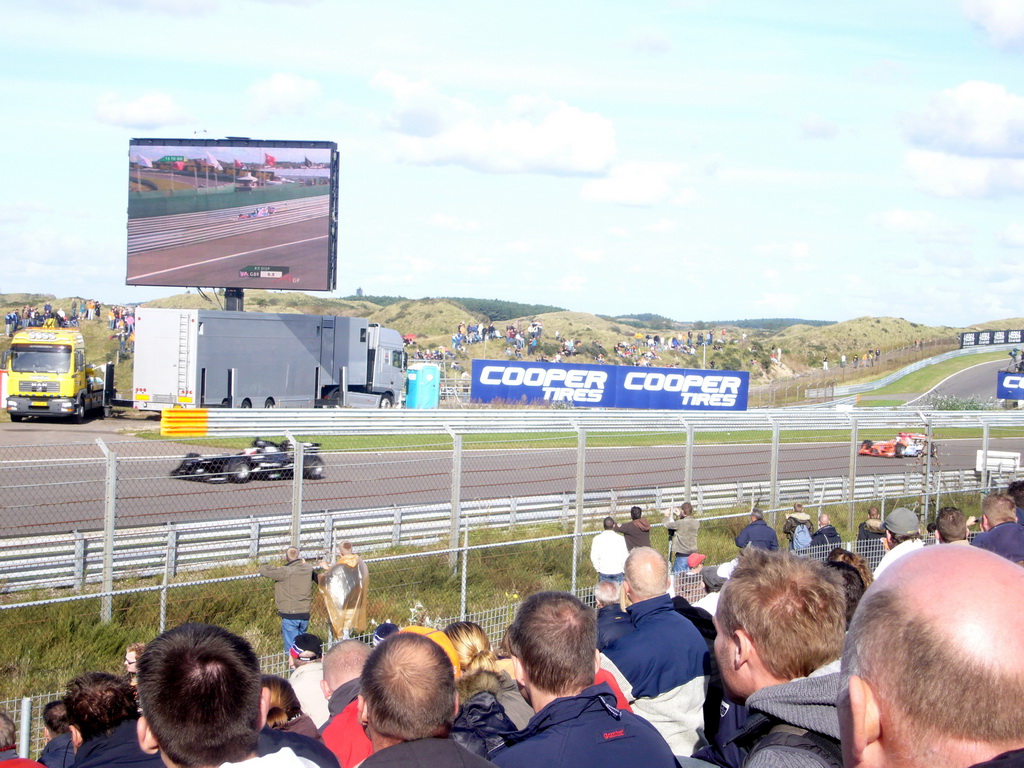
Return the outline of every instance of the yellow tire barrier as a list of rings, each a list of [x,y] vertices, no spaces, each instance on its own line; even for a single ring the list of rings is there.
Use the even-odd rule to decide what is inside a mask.
[[[206,436],[208,428],[208,409],[194,409],[172,408],[161,411],[161,435],[169,437],[191,437]]]

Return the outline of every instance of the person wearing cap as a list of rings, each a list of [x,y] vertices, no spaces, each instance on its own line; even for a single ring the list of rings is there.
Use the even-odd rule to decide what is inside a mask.
[[[883,522],[883,528],[886,534],[883,540],[883,546],[886,551],[880,562],[876,567],[873,575],[877,579],[885,569],[900,558],[923,547],[924,543],[920,536],[919,521],[917,515],[909,509],[904,507],[897,507],[886,516]]]
[[[312,588],[318,580],[313,565],[300,558],[299,550],[295,547],[289,547],[285,552],[285,561],[283,565],[277,566],[265,565],[260,568],[259,574],[275,581],[274,599],[277,610],[281,619],[284,649],[289,659],[289,665],[294,667],[293,658],[290,654],[296,636],[305,633],[308,628],[312,598]]]
[[[1024,527],[1018,524],[1014,501],[1009,495],[993,494],[984,498],[982,502],[982,531],[972,540],[972,545],[991,552],[1014,562],[1024,561]]]
[[[671,539],[670,560],[673,564],[672,569],[674,573],[685,573],[690,571],[689,557],[697,551],[698,534],[701,523],[694,517],[692,503],[684,502],[677,510],[673,510],[665,516],[664,527],[669,533]]]
[[[316,727],[320,729],[329,718],[327,701],[322,692],[321,683],[323,678],[322,643],[316,635],[305,633],[297,636],[289,652],[294,668],[289,679],[305,714],[309,715]]]
[[[771,551],[775,551],[779,549],[778,537],[775,531],[764,520],[763,511],[755,507],[750,514],[750,522],[739,534],[735,539],[736,546],[743,550],[747,546]]]
[[[713,617],[715,616],[721,589],[731,574],[737,563],[736,558],[726,563],[717,566],[703,567],[701,571],[701,575],[706,592],[705,596],[694,602],[693,606],[705,610]]]
[[[399,632],[399,628],[396,624],[389,622],[383,622],[377,626],[373,633],[372,646],[375,647],[379,645],[382,641],[393,634]]]

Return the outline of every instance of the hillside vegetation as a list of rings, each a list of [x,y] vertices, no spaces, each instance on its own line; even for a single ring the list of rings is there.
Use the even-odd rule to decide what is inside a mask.
[[[513,310],[534,310],[550,308],[499,300],[441,298],[413,300],[391,297],[354,296],[341,299],[298,293],[251,290],[246,292],[245,307],[249,311],[360,316],[415,338],[409,349],[411,357],[424,350],[435,356],[441,347],[451,356],[452,336],[462,324],[493,324],[501,335],[509,325],[521,329],[524,335],[531,322],[541,322],[544,330],[533,358],[524,350],[523,359],[552,359],[561,352],[564,340],[574,339],[578,354],[562,358],[572,362],[592,362],[600,356],[607,362],[632,364],[636,357],[619,356],[615,345],[634,345],[643,353],[648,336],[687,338],[687,330],[704,333],[713,328],[717,349],[699,347],[697,356],[669,350],[659,352],[650,364],[698,367],[705,363],[721,369],[749,370],[761,381],[784,379],[811,369],[820,369],[826,354],[834,365],[844,353],[849,358],[877,348],[884,352],[926,342],[954,339],[958,329],[944,326],[926,326],[898,318],[864,317],[838,323],[763,318],[721,325],[682,322],[648,313],[609,317],[565,310],[539,312],[527,311],[512,317],[502,317]],[[199,293],[192,291],[145,302],[147,307],[223,309],[223,298],[215,292]],[[41,308],[46,301],[69,311],[72,298],[40,294],[0,294],[3,311],[28,305]],[[464,362],[474,358],[502,358],[514,356],[503,338],[466,346],[453,357]],[[100,352],[89,357],[113,359],[117,346],[106,331],[106,309],[100,322],[87,332],[87,344]],[[980,324],[979,328],[1024,328],[1023,319],[1006,319]],[[770,354],[781,347],[783,364],[771,361]],[[118,377],[119,385],[130,382],[123,370]],[[773,333],[764,328],[787,324],[783,329]],[[488,316],[481,308],[490,308],[497,316]]]

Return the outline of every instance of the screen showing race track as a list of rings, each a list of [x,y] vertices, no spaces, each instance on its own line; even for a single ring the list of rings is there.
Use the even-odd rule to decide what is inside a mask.
[[[221,140],[132,139],[129,146],[128,185],[127,285],[333,291],[336,281],[336,257],[338,162],[337,145],[332,142]]]

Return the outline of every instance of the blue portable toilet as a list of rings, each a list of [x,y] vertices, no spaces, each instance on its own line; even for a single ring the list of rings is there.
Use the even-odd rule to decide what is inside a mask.
[[[439,366],[432,364],[414,364],[408,368],[405,407],[411,409],[431,409],[439,407],[440,393],[440,371]]]

